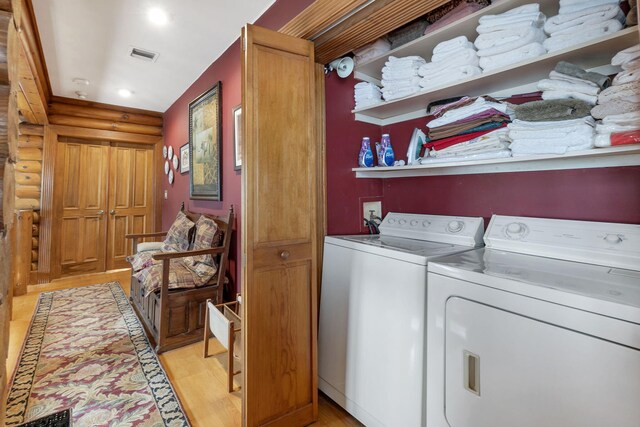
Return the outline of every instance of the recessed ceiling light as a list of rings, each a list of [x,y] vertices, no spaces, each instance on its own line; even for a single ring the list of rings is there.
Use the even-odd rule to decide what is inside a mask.
[[[155,7],[148,10],[147,16],[149,20],[153,23],[157,25],[164,25],[168,22],[169,18],[167,12],[162,9]]]
[[[127,98],[129,97],[134,93],[128,89],[123,88],[118,90],[118,94],[122,97]]]

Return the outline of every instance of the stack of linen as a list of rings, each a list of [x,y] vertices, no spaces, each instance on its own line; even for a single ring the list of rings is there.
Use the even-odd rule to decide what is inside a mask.
[[[536,101],[516,106],[515,111],[516,119],[508,125],[508,138],[512,141],[509,147],[513,156],[555,154],[564,154],[568,152],[591,149],[594,145],[594,131],[595,121],[589,114],[590,104],[582,100],[566,99],[550,100]]]
[[[418,69],[427,62],[421,56],[410,56],[399,58],[390,55],[382,70],[382,95],[387,101],[412,95],[420,90],[420,78],[418,75]]]
[[[474,43],[477,49],[477,53],[480,58],[479,65],[486,72],[525,60],[543,55],[546,51],[542,44],[546,38],[543,29],[547,17],[540,11],[539,4],[534,3],[518,7],[499,15],[490,15],[481,17],[477,29],[479,35]]]
[[[428,123],[428,139],[424,146],[427,150],[421,161],[422,165],[437,162],[467,161],[494,158],[509,157],[508,142],[506,138],[506,125],[511,119],[513,112],[508,104],[502,103],[488,97],[479,97],[475,99],[464,97],[458,101],[442,106],[434,112],[435,119]]]
[[[603,119],[608,116],[634,112],[640,115],[640,45],[635,45],[616,54],[613,58],[611,64],[622,67],[622,71],[614,77],[613,81],[611,86],[600,93],[598,97],[598,104],[591,111],[592,116],[598,119]]]
[[[432,62],[420,66],[418,73],[422,78],[419,83],[423,90],[428,89],[481,74],[481,70],[478,66],[478,57],[474,45],[468,40],[466,36],[460,36],[453,39],[439,43],[433,50]]]
[[[596,104],[600,91],[610,83],[610,79],[606,76],[595,72],[588,72],[573,64],[562,61],[556,65],[555,70],[551,71],[548,79],[544,79],[538,82],[537,88],[543,92],[542,97],[544,100],[569,98],[582,100],[592,105]]]
[[[556,51],[619,31],[624,27],[625,15],[619,6],[619,0],[560,0],[560,7],[559,14],[548,19],[544,27],[545,31],[551,36],[543,43],[548,52]]]
[[[355,109],[364,108],[382,102],[382,93],[379,87],[372,83],[364,82],[360,82],[354,86]]]
[[[615,66],[620,66],[624,69],[614,77],[612,85],[600,93],[598,97],[598,105],[592,109],[591,114],[598,119],[602,119],[596,126],[596,133],[595,146],[602,147],[636,143],[640,142],[640,45],[636,45],[615,54],[611,62]]]

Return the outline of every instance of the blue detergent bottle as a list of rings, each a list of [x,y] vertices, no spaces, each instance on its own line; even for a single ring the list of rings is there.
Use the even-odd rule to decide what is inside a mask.
[[[382,134],[382,148],[384,155],[384,165],[389,166],[393,166],[395,161],[395,157],[393,149],[391,143],[389,134]]]
[[[359,154],[358,161],[360,167],[372,167],[374,163],[374,159],[370,144],[370,137],[363,137],[362,142],[361,149]]]

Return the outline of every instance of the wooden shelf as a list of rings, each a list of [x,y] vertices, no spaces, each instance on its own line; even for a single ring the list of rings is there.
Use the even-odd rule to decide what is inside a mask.
[[[376,124],[383,126],[415,118],[427,116],[426,107],[432,101],[459,96],[495,95],[508,89],[533,83],[548,77],[549,73],[560,60],[568,61],[587,69],[609,64],[613,55],[619,51],[637,44],[639,39],[637,27],[631,27],[610,35],[597,39],[502,68],[470,78],[427,91],[421,91],[411,96],[378,104],[365,108],[353,110],[356,120]]]
[[[617,147],[599,148],[562,155],[541,155],[461,162],[440,163],[431,165],[417,165],[390,167],[360,168],[353,168],[357,178],[395,178],[446,175],[459,175],[534,171],[581,169],[628,166],[635,166],[640,165],[640,143]]]

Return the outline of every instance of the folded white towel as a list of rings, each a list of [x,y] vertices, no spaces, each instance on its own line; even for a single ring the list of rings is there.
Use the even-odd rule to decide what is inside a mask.
[[[418,85],[414,88],[397,89],[391,90],[383,91],[383,98],[387,101],[389,101],[410,96],[416,93],[421,89]]]
[[[519,144],[515,146],[512,144],[510,148],[513,157],[537,155],[547,155],[551,154],[562,155],[568,152],[582,151],[594,148],[594,139],[593,137],[589,140],[587,140],[576,142],[576,145],[570,146],[554,146],[553,143],[545,142],[528,145],[521,145]]]
[[[538,90],[544,91],[549,90],[554,90],[574,92],[584,93],[585,94],[595,96],[600,92],[600,88],[594,85],[586,84],[575,82],[568,82],[563,80],[547,79],[543,79],[538,82],[537,86]]]
[[[587,26],[580,26],[572,27],[574,32],[568,29],[555,33],[543,43],[545,48],[550,52],[561,50],[574,45],[584,43],[594,39],[602,37],[609,34],[612,34],[622,29],[622,24],[616,20],[609,20]]]
[[[442,62],[447,60],[453,57],[464,53],[470,50],[476,52],[475,46],[471,42],[467,42],[469,43],[464,47],[458,48],[455,50],[433,54],[430,62]]]
[[[507,127],[511,133],[512,130],[537,130],[541,131],[546,130],[560,130],[573,129],[580,125],[587,124],[593,128],[596,122],[594,118],[590,116],[587,116],[582,118],[557,121],[544,121],[536,122],[526,121],[519,119],[514,119]]]
[[[640,125],[621,125],[613,124],[609,125],[605,124],[596,124],[596,133],[602,134],[606,134],[623,132],[632,131],[640,129]]]
[[[561,0],[560,3],[559,14],[569,14],[573,13],[589,8],[601,5],[614,3],[618,4],[621,2],[618,0],[581,0],[573,1],[568,3]]]
[[[609,115],[603,118],[602,121],[603,124],[608,124],[631,125],[636,125],[640,126],[640,112],[629,112],[631,113],[626,113],[614,115]]]
[[[489,23],[480,24],[476,29],[478,34],[482,34],[511,28],[516,25],[530,24],[542,29],[546,21],[546,16],[542,13],[532,13],[528,14],[516,15]]]
[[[445,60],[438,62],[432,62],[424,64],[418,69],[418,74],[422,76],[427,76],[431,74],[439,73],[446,70],[466,65],[478,66],[479,60],[475,50],[468,49],[461,52],[460,54]]]
[[[419,84],[424,90],[444,85],[452,82],[466,79],[475,76],[479,75],[483,72],[478,66],[465,65],[459,67],[443,71],[436,74],[430,74],[429,76],[422,79]]]
[[[527,33],[533,28],[538,28],[530,22],[527,23],[519,24],[502,29],[481,34],[475,39],[474,44],[477,49],[488,49],[511,41],[522,36]]]
[[[479,64],[483,71],[487,72],[532,58],[543,55],[547,52],[541,43],[531,43],[509,52],[491,56],[488,56],[480,58]]]
[[[564,82],[582,84],[594,87],[599,89],[600,87],[595,83],[591,81],[582,79],[552,70],[549,75],[550,79]]]
[[[598,97],[594,95],[590,95],[579,92],[570,91],[562,90],[547,90],[542,93],[542,99],[545,100],[568,99],[575,99],[582,100],[592,105],[597,105]]]
[[[572,138],[577,136],[592,135],[594,131],[593,126],[584,123],[572,126],[553,129],[544,129],[510,128],[507,125],[508,131],[508,136],[512,141],[519,140],[527,140],[531,139],[535,140],[553,138],[559,139],[568,138]]]
[[[416,76],[414,77],[403,79],[382,80],[382,92],[384,93],[385,90],[401,89],[413,87],[419,87],[419,83],[421,78]]]
[[[438,54],[445,53],[457,50],[463,48],[467,48],[469,43],[470,43],[466,36],[458,36],[458,37],[445,41],[438,43],[433,49],[433,54]]]
[[[418,75],[418,68],[414,67],[403,69],[393,69],[393,67],[382,67],[382,78],[387,80],[392,79],[397,79],[410,78]]]
[[[426,62],[426,60],[419,56],[413,56],[399,57],[389,56],[385,64],[387,66],[396,66],[400,67],[420,65]]]
[[[512,156],[511,151],[507,149],[503,150],[493,151],[483,153],[471,154],[453,157],[447,157],[441,158],[429,156],[422,159],[420,161],[421,164],[448,163],[463,162],[468,161],[483,160],[501,158],[507,158]]]
[[[504,37],[492,47],[484,49],[479,49],[477,53],[479,57],[491,56],[505,53],[534,42],[541,43],[546,39],[546,35],[542,29],[534,27],[529,27],[528,31],[519,36]],[[498,32],[503,33],[503,30]]]
[[[640,80],[640,67],[632,70],[624,70],[616,75],[612,81],[612,86],[624,84],[626,83]]]
[[[611,19],[615,19],[623,23],[626,17],[617,3],[611,3],[588,8],[569,14],[562,14],[549,18],[545,24],[544,29],[549,35],[579,25],[587,25]]]
[[[523,15],[527,14],[540,12],[540,5],[537,3],[531,3],[529,4],[523,5],[509,10],[501,14],[493,15],[485,15],[479,19],[479,23],[483,23],[492,22],[497,19],[502,19],[500,18],[518,15]]]
[[[611,61],[611,65],[617,66],[621,66],[626,63],[630,62],[640,57],[640,44],[635,45],[621,51],[614,55]]]
[[[626,71],[633,70],[640,68],[640,58],[639,58],[626,62],[621,65],[622,69]]]

